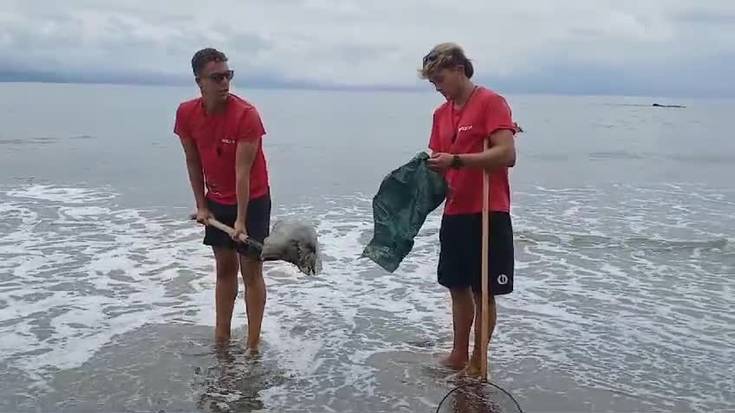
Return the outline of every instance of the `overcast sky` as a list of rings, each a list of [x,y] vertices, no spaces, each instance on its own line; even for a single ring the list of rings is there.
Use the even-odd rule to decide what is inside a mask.
[[[735,0],[464,0],[195,0],[0,0],[0,80],[37,80],[178,82],[191,80],[190,61],[193,51],[210,45],[227,52],[239,86],[304,85],[378,87],[422,87],[416,73],[422,56],[437,42],[452,41],[462,44],[475,63],[479,82],[508,92],[601,93],[664,95],[735,96]]]

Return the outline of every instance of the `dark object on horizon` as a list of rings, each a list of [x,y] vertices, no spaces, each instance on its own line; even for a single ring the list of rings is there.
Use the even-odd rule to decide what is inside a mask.
[[[672,108],[686,108],[686,106],[682,105],[664,105],[656,103],[653,103],[653,107]]]

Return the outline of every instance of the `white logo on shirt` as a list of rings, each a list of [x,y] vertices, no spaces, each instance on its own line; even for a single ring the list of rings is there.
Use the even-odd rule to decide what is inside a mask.
[[[230,139],[224,138],[220,140],[222,141],[220,142],[227,144],[232,144],[236,143],[236,140],[234,139]]]
[[[466,125],[458,128],[458,132],[462,132],[471,130],[473,127],[473,125]]]

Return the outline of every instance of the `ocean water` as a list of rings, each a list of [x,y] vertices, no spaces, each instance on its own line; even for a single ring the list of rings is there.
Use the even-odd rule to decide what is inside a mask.
[[[261,355],[254,357],[243,352],[245,316],[241,285],[230,348],[213,348],[214,282],[212,253],[201,243],[202,229],[186,219],[193,206],[180,145],[171,132],[176,104],[196,94],[195,88],[0,83],[0,411],[45,412],[115,411],[300,412],[431,412],[454,385],[448,372],[436,366],[436,357],[451,347],[451,316],[448,292],[436,283],[440,210],[431,215],[417,238],[415,248],[395,273],[389,274],[359,256],[372,234],[371,199],[385,174],[426,148],[432,110],[440,101],[436,94],[245,90],[240,93],[259,107],[268,133],[265,141],[274,201],[273,219],[292,217],[308,220],[317,228],[324,255],[324,272],[307,277],[285,263],[266,263],[268,294]],[[731,374],[735,351],[735,144],[729,126],[735,102],[618,97],[508,96],[516,119],[526,131],[517,137],[518,163],[511,175],[516,253],[516,292],[498,299],[498,324],[489,353],[492,381],[512,393],[525,411],[735,411],[735,383]],[[652,102],[686,104],[684,109],[652,108]]]

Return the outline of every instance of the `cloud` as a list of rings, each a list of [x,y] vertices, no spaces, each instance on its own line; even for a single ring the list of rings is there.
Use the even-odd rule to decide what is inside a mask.
[[[657,93],[718,94],[735,92],[726,67],[735,55],[735,1],[711,0],[703,4],[686,0],[648,0],[641,2],[559,0],[554,2],[523,0],[511,2],[464,0],[461,5],[435,0],[372,1],[344,0],[221,0],[210,4],[192,0],[162,1],[121,0],[114,2],[79,0],[51,3],[6,0],[0,8],[0,77],[38,76],[79,79],[133,79],[169,82],[191,81],[190,59],[195,50],[209,45],[226,51],[239,81],[248,85],[269,84],[365,87],[427,87],[415,74],[421,58],[434,44],[447,40],[461,43],[476,65],[478,77],[515,90],[578,93],[606,89],[606,82],[628,93]],[[691,74],[707,76],[694,82]]]

